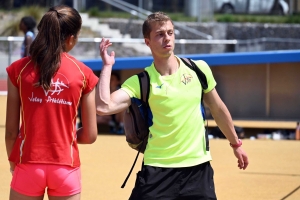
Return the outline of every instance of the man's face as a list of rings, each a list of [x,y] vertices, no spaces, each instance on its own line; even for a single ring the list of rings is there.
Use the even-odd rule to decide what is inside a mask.
[[[152,30],[150,33],[150,38],[145,38],[145,42],[147,46],[151,49],[153,55],[161,56],[166,57],[164,56],[169,56],[173,53],[175,45],[174,27],[170,20],[166,22],[156,22],[152,23]]]

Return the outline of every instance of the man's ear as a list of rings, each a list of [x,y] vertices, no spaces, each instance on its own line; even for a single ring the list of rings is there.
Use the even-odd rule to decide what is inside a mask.
[[[149,46],[149,39],[147,38],[144,39],[146,45]]]

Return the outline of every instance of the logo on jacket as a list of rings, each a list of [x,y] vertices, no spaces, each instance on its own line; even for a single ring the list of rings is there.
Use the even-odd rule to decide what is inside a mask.
[[[50,87],[51,87],[49,91],[44,90],[45,95],[48,96],[49,92],[51,94],[49,95],[54,95],[54,94],[58,95],[67,88],[69,88],[69,82],[66,77],[62,74],[61,73],[57,73],[55,77],[56,78],[51,79],[51,83]]]
[[[30,102],[37,103],[42,103],[44,100],[46,103],[63,104],[71,106],[72,105],[72,101],[69,101],[63,98],[57,98],[64,90],[69,88],[69,82],[67,78],[62,74],[61,73],[57,73],[54,78],[51,79],[50,88],[51,89],[47,90],[43,89],[46,98],[44,99],[35,95],[33,91],[32,94],[29,98],[28,96],[28,98]]]
[[[61,73],[57,73],[55,77],[51,81],[51,86],[50,90],[46,91],[44,89],[45,94],[48,98],[46,100],[47,103],[62,104],[68,105],[71,106],[72,104],[72,102],[62,98],[57,98],[53,97],[54,95],[57,96],[66,89],[69,88],[69,82],[67,78],[62,74]]]
[[[183,74],[181,78],[181,82],[186,85],[191,82],[191,81],[193,77],[192,75],[188,74]]]
[[[160,84],[162,85],[158,85],[155,87],[161,89],[164,83]]]

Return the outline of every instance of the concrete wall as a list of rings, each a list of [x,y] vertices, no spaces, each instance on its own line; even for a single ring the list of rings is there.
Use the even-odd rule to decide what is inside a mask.
[[[300,31],[300,24],[283,24],[261,23],[213,23],[185,22],[179,23],[182,24],[193,29],[204,33],[213,36],[213,39],[217,39],[221,40],[226,39],[230,40],[232,39],[239,40],[242,42],[246,40],[251,40],[259,38],[279,38],[283,39],[286,38],[299,39]],[[300,49],[300,41],[296,42],[288,42],[273,41],[269,42],[258,42],[236,45],[226,45],[192,44],[187,44],[185,47],[185,53],[188,54],[211,53],[234,52],[277,50]],[[111,28],[120,30],[122,34],[130,34],[132,38],[142,38],[142,32],[141,34],[143,20],[131,20],[133,21],[118,19],[102,19],[101,23],[108,23]],[[176,35],[176,39],[204,39],[203,37],[183,29],[178,26],[174,27],[181,33]],[[175,49],[175,53],[181,53],[181,47],[179,46]]]
[[[252,119],[266,119],[289,120],[293,120],[300,119],[300,92],[299,88],[300,84],[300,63],[274,63],[270,64],[259,64],[218,66],[211,67],[218,84],[216,88],[222,98],[232,114],[233,118]]]

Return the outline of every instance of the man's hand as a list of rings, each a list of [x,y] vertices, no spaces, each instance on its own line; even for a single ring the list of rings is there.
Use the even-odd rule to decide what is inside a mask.
[[[109,55],[107,51],[109,46],[113,45],[112,44],[109,40],[109,39],[102,38],[102,39],[99,46],[100,51],[100,55],[102,59],[103,63],[103,66],[108,65],[112,65],[110,66],[114,65],[115,61],[115,53],[113,50]]]
[[[247,154],[244,151],[241,147],[237,147],[239,148],[233,148],[234,153],[236,157],[237,159],[238,157],[238,167],[241,169],[245,170],[247,167],[249,163]]]

